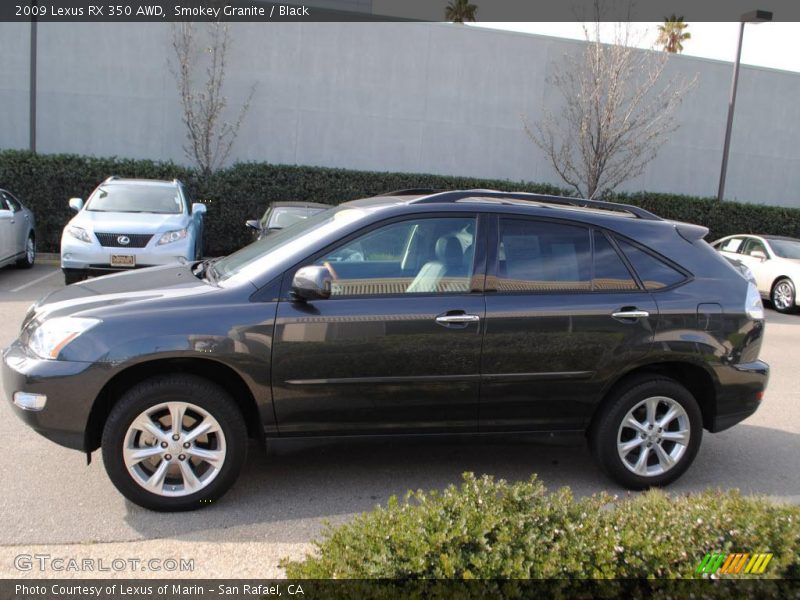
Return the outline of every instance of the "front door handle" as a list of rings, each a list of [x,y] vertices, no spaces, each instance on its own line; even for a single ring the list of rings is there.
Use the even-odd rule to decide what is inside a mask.
[[[453,325],[466,324],[480,321],[480,316],[472,314],[446,314],[435,317],[436,323],[443,325]]]
[[[632,309],[628,309],[615,312],[611,314],[612,318],[617,319],[636,319],[647,318],[650,316],[648,311],[642,310]]]

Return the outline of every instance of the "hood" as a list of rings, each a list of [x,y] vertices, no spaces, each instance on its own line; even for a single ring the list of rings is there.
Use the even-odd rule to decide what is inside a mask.
[[[164,299],[195,297],[221,290],[216,287],[195,277],[192,272],[191,265],[168,265],[132,271],[91,279],[60,289],[43,298],[32,306],[23,324],[23,329],[34,317],[40,320],[51,317],[68,316],[83,313],[99,316],[120,309],[127,310],[143,302]]]
[[[70,224],[94,231],[113,233],[133,233],[152,234],[186,227],[189,220],[187,215],[182,213],[176,214],[150,213],[106,212],[83,210],[73,218]]]

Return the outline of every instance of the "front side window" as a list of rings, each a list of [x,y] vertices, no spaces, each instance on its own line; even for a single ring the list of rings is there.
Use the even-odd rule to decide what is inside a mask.
[[[592,287],[590,233],[587,228],[556,223],[502,218],[500,221],[497,290],[501,292],[528,292],[590,291]]]
[[[86,210],[98,212],[153,213],[166,214],[179,214],[184,212],[183,201],[177,187],[162,185],[136,185],[114,184],[112,185],[101,185],[92,194],[88,201]]]
[[[332,275],[332,297],[343,296],[448,293],[466,293],[470,291],[474,260],[476,219],[470,217],[440,218],[436,217],[397,222],[376,229],[349,242],[320,258],[315,264],[326,266]]]

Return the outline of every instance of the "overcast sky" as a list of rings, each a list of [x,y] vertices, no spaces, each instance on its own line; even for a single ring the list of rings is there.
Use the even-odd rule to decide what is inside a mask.
[[[755,25],[751,24],[746,25],[742,53],[742,63],[747,64],[800,72],[800,23],[787,23],[773,22]],[[729,23],[690,22],[688,30],[693,38],[685,42],[683,54],[734,62],[739,24]],[[478,23],[473,26],[496,28],[576,39],[584,39],[581,23],[570,22],[568,23]],[[634,23],[642,47],[652,47],[658,34],[657,28],[660,23]]]

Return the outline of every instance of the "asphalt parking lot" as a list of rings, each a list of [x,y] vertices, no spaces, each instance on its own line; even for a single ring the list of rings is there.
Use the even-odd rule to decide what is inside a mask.
[[[84,455],[52,444],[22,424],[5,401],[0,402],[0,468],[4,488],[0,498],[0,577],[90,576],[94,573],[20,572],[14,566],[14,557],[21,553],[42,553],[70,557],[194,557],[195,571],[180,575],[202,577],[268,577],[281,575],[276,563],[281,556],[301,556],[324,529],[324,522],[339,523],[411,488],[436,489],[459,481],[462,472],[488,473],[511,480],[527,479],[534,472],[551,488],[569,485],[578,496],[602,490],[621,494],[625,492],[600,474],[586,448],[540,446],[524,441],[457,441],[354,443],[284,446],[268,455],[253,446],[240,482],[216,505],[194,513],[157,515],[124,501],[107,478],[98,452],[88,467]],[[744,493],[765,495],[773,499],[800,503],[800,377],[797,366],[800,315],[786,316],[767,309],[767,331],[761,357],[773,367],[771,381],[762,408],[744,423],[719,434],[706,434],[695,464],[671,490],[679,494],[709,487],[740,488]],[[13,341],[29,303],[64,284],[55,265],[37,265],[33,270],[0,269],[0,348]],[[160,574],[122,572],[102,575],[136,577]]]

